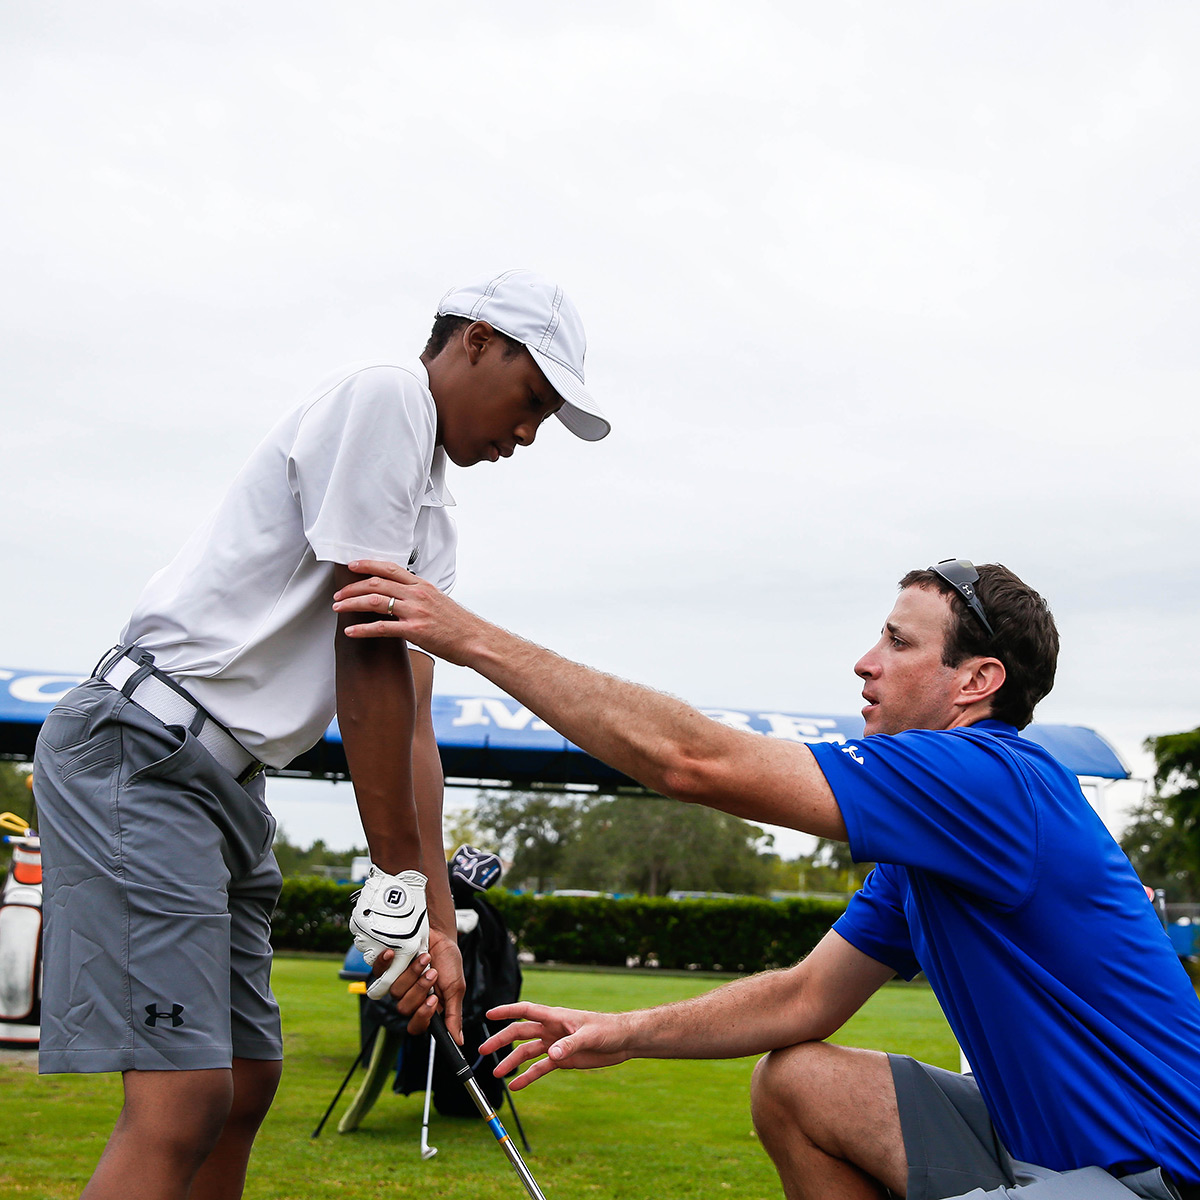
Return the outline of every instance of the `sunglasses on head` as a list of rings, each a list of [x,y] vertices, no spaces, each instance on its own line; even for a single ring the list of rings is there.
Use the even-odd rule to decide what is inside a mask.
[[[980,579],[979,573],[971,561],[960,559],[946,559],[928,568],[952,586],[990,637],[995,637],[995,632],[986,615],[973,585]]]

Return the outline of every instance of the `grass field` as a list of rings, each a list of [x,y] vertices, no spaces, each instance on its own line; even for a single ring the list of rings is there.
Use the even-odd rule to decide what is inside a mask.
[[[245,1196],[263,1200],[353,1200],[362,1197],[406,1196],[472,1200],[520,1200],[525,1191],[485,1126],[477,1120],[431,1116],[430,1138],[440,1153],[424,1163],[419,1154],[422,1097],[384,1094],[355,1134],[339,1135],[334,1128],[349,1096],[345,1096],[318,1142],[309,1137],[356,1053],[356,1001],[336,978],[336,960],[279,957],[272,977],[285,1019],[286,1065],[279,1096],[256,1144]],[[525,1158],[548,1199],[574,1197],[602,1200],[682,1200],[694,1197],[760,1200],[779,1195],[777,1179],[752,1130],[747,1106],[752,1059],[718,1062],[633,1062],[600,1073],[559,1072],[516,1098],[533,1152]],[[38,1076],[30,1061],[0,1062],[0,1196],[36,1200],[78,1196],[101,1150],[121,1101],[119,1076]],[[932,994],[924,987],[889,985],[835,1039],[846,1043],[913,1054],[936,1065],[957,1067],[957,1050]],[[629,1009],[696,995],[720,983],[711,977],[531,970],[526,972],[525,999],[584,1008]]]

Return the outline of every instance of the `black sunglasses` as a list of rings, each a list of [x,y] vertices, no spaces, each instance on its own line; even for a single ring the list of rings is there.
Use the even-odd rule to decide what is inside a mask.
[[[946,559],[928,568],[952,586],[968,607],[990,637],[995,637],[995,632],[986,615],[973,585],[980,579],[979,573],[971,561],[960,559]]]

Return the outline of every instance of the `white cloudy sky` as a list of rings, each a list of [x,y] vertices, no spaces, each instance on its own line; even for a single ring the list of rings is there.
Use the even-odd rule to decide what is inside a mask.
[[[214,502],[258,436],[323,373],[349,360],[420,351],[439,295],[454,282],[517,265],[558,276],[582,309],[589,331],[588,381],[615,421],[609,440],[586,446],[556,427],[511,461],[455,474],[461,541],[459,598],[493,618],[566,653],[705,705],[855,712],[860,702],[851,663],[871,641],[903,571],[951,555],[1006,562],[1049,597],[1065,637],[1057,688],[1039,715],[1098,728],[1144,774],[1143,738],[1197,725],[1195,600],[1200,591],[1196,310],[1200,9],[1190,3],[877,3],[547,2],[160,3],[9,0],[0,16],[2,425],[0,664],[56,670],[85,670],[114,639],[140,587]],[[358,834],[347,788],[275,789],[288,830],[345,844]],[[447,670],[442,690],[474,691],[476,681]]]

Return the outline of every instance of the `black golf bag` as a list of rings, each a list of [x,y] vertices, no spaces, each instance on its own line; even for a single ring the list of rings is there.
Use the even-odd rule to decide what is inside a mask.
[[[477,1047],[507,1022],[486,1022],[485,1011],[498,1005],[514,1002],[520,998],[522,979],[515,943],[501,916],[474,885],[455,872],[452,863],[451,879],[466,986],[463,1011],[464,1055],[473,1068],[474,1077],[494,1107],[500,1107],[503,1097],[503,1084],[491,1073],[497,1057],[481,1062]],[[426,1088],[430,1035],[410,1036],[405,1029],[408,1019],[400,1016],[392,1002],[367,1000],[361,1014],[364,1047],[381,1025],[402,1035],[393,1090],[405,1096]],[[441,1115],[479,1117],[479,1113],[444,1055],[434,1055],[433,1104]]]

